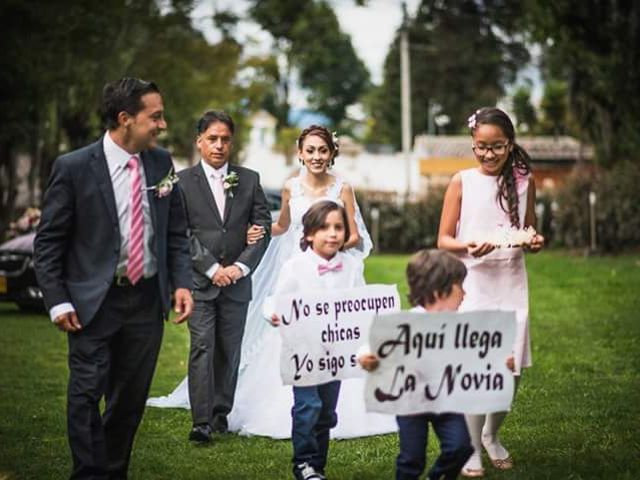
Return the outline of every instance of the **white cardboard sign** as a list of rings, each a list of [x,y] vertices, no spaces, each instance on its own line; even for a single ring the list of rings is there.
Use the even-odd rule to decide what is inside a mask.
[[[372,320],[376,314],[400,311],[400,298],[395,285],[378,285],[374,284],[346,290],[301,292],[279,296],[275,300],[275,312],[281,319],[280,329],[282,341],[280,364],[281,377],[284,384],[303,386],[323,384],[331,381],[363,376],[364,374],[357,362],[356,353],[359,347],[367,341]]]
[[[368,375],[365,393],[367,410],[375,412],[408,415],[429,412],[433,413],[454,412],[477,414],[509,410],[513,395],[513,375],[506,365],[506,360],[512,353],[516,324],[514,312],[494,311],[424,313],[405,312],[376,316],[370,332],[370,349],[380,360],[379,367]]]

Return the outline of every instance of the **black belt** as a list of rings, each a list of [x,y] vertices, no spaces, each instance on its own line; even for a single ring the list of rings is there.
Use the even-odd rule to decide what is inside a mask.
[[[147,277],[144,276],[140,278],[140,280],[134,285],[126,275],[120,276],[116,275],[112,284],[112,286],[117,287],[134,287],[139,286],[156,277],[156,273],[153,276]]]
[[[113,286],[120,287],[129,287],[134,286],[131,282],[129,278],[126,276],[115,276],[113,284]],[[143,279],[144,278],[141,278],[138,283],[139,284]]]

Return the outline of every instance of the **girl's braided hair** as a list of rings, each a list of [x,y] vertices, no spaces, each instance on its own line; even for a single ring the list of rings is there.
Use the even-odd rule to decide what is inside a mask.
[[[492,107],[485,107],[476,111],[469,119],[469,125],[472,135],[479,125],[483,124],[494,125],[501,129],[512,146],[507,159],[498,176],[498,187],[497,200],[502,210],[509,215],[511,225],[517,228],[521,227],[518,209],[519,201],[516,182],[519,177],[527,177],[531,171],[531,159],[525,150],[515,142],[515,129],[508,115],[500,109]]]

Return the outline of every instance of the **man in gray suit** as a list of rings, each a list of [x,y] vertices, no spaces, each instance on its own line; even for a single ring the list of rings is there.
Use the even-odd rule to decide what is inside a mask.
[[[179,174],[191,238],[195,305],[193,314],[188,323],[191,339],[188,375],[193,427],[189,435],[190,441],[209,442],[213,431],[226,432],[228,427],[227,417],[233,406],[240,356],[240,350],[248,305],[252,294],[250,275],[258,265],[268,244],[271,220],[267,202],[256,172],[228,163],[235,127],[231,116],[221,111],[207,111],[197,123],[197,145],[202,161]],[[253,244],[247,245],[247,231],[250,224],[264,227],[265,237]]]
[[[166,128],[162,98],[156,84],[134,78],[124,78],[105,86],[102,106],[107,132],[95,143],[61,156],[55,161],[43,202],[42,217],[35,240],[34,263],[37,278],[53,323],[68,334],[69,380],[67,399],[68,434],[73,460],[72,479],[126,479],[132,444],[143,413],[162,338],[163,322],[170,310],[170,290],[174,289],[178,323],[187,319],[192,309],[189,241],[181,196],[171,182],[162,181],[174,170],[169,152],[156,147],[158,134]],[[104,414],[100,410],[100,400],[105,397]]]

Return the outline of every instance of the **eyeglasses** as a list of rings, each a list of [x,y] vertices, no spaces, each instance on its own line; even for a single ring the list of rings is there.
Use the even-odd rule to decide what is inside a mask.
[[[481,156],[486,155],[491,150],[495,156],[503,155],[508,150],[509,143],[505,144],[481,145],[472,144],[472,149],[476,154]]]

